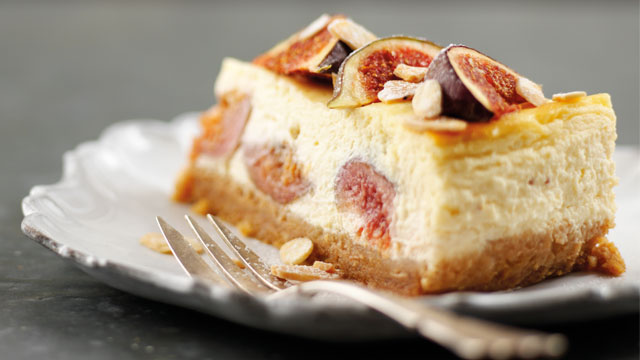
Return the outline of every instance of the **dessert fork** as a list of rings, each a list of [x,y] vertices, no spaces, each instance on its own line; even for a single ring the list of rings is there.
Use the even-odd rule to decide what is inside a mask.
[[[185,214],[187,222],[222,275],[222,277],[204,261],[181,234],[160,217],[156,217],[159,226],[175,257],[188,275],[218,284],[228,284],[251,296],[266,296],[277,297],[290,296],[295,293],[308,296],[320,293],[331,293],[345,297],[374,309],[407,328],[467,359],[486,358],[502,359],[515,357],[532,358],[543,356],[556,357],[563,354],[567,346],[566,338],[560,334],[549,334],[537,331],[519,329],[459,315],[447,310],[428,305],[408,298],[369,289],[351,282],[319,280],[294,285],[272,275],[266,263],[215,217],[207,215],[216,235],[244,265],[244,269],[231,259],[225,252],[193,218]]]

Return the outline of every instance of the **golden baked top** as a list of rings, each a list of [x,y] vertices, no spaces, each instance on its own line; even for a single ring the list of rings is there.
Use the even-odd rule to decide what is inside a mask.
[[[352,109],[380,102],[385,104],[400,103],[410,104],[413,115],[405,118],[405,125],[413,130],[435,132],[447,134],[443,139],[465,139],[471,137],[486,136],[496,131],[505,131],[522,122],[513,121],[503,125],[492,124],[497,120],[503,118],[508,114],[542,106],[547,111],[556,111],[557,106],[547,106],[551,101],[545,97],[540,86],[501,63],[471,48],[461,45],[450,45],[444,48],[426,39],[404,36],[379,38],[364,28],[343,15],[329,15],[325,14],[254,60],[253,63],[276,73],[318,83],[327,88],[333,87],[333,96],[327,99],[327,107],[334,109]],[[587,94],[559,94],[557,99],[564,103]]]

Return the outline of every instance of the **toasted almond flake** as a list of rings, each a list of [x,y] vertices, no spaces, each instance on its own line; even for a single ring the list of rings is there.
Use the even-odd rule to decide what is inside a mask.
[[[333,264],[320,261],[315,261],[312,266],[317,269],[328,272],[329,273],[335,273],[335,268]]]
[[[276,276],[287,280],[300,281],[325,280],[339,279],[338,275],[329,273],[327,272],[311,266],[297,265],[273,265],[271,268],[271,273]]]
[[[324,28],[330,20],[331,16],[327,14],[322,14],[321,16],[309,24],[309,25],[299,32],[298,37],[299,40],[305,39],[310,37],[314,35]]]
[[[539,106],[545,103],[549,102],[549,100],[545,98],[541,87],[530,80],[524,77],[519,77],[516,83],[516,92],[526,100],[530,103],[536,106]]]
[[[437,80],[429,79],[419,84],[412,101],[412,105],[414,112],[418,117],[427,118],[434,118],[441,114],[442,108],[442,91],[440,85]]]
[[[172,254],[171,250],[168,244],[161,233],[150,232],[144,235],[140,239],[140,243],[146,247],[154,251],[165,254]],[[203,248],[201,244],[193,238],[185,237],[185,238],[190,244],[193,249],[199,254],[203,252]]]
[[[378,99],[381,101],[386,103],[401,100],[407,100],[414,95],[418,84],[412,83],[406,81],[398,80],[390,80],[385,83],[383,89],[378,94]]]
[[[425,131],[448,132],[459,132],[465,130],[468,125],[468,123],[462,120],[443,116],[432,119],[423,119],[415,117],[414,118],[408,117],[404,119],[403,124],[409,129],[420,132]]]
[[[357,49],[373,41],[377,40],[377,36],[376,36],[365,28],[349,19],[334,19],[328,26],[328,31],[345,43],[353,50]]]
[[[553,101],[563,102],[567,102],[575,100],[579,98],[587,96],[587,93],[583,91],[574,91],[572,92],[562,93],[558,93],[553,95],[552,98]]]
[[[394,75],[406,81],[416,83],[421,82],[424,78],[427,72],[428,68],[424,67],[417,67],[411,66],[404,64],[398,64],[394,70]]]
[[[288,265],[297,265],[302,263],[309,257],[312,252],[314,247],[312,241],[307,238],[297,238],[289,241],[282,245],[280,249],[280,257],[283,262]]]

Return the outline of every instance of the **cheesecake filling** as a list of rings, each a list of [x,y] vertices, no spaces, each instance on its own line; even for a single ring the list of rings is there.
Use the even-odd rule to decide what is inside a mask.
[[[613,222],[615,207],[612,188],[616,183],[612,155],[615,136],[615,118],[608,95],[598,95],[582,98],[574,103],[552,103],[503,115],[499,122],[472,126],[464,133],[446,134],[412,131],[403,126],[403,119],[414,115],[410,103],[377,103],[353,109],[329,109],[326,104],[332,96],[330,87],[274,74],[259,67],[232,59],[225,59],[215,89],[218,98],[229,92],[245,93],[251,100],[251,111],[236,151],[225,157],[198,154],[194,166],[229,176],[240,185],[259,191],[248,172],[244,151],[247,144],[285,145],[293,149],[302,174],[310,183],[308,191],[284,205],[288,211],[329,232],[353,236],[354,241],[376,248],[390,258],[406,258],[431,264],[481,251],[492,241],[525,233],[544,234],[561,226],[580,227],[585,224]],[[336,182],[340,169],[353,160],[369,164],[373,170],[393,184],[394,193],[389,230],[390,242],[385,246],[357,234],[363,222],[359,216],[340,210],[337,203]],[[567,239],[560,236],[553,240],[561,244]]]

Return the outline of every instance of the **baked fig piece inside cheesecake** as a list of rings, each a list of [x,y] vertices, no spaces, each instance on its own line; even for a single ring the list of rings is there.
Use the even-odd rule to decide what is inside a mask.
[[[393,214],[393,202],[395,195],[394,185],[383,175],[378,172],[369,164],[360,160],[350,160],[337,172],[335,188],[337,207],[340,212],[347,212],[353,214],[356,218],[356,229],[355,234],[362,236],[379,248],[385,248],[389,246],[390,237],[389,230]]]
[[[380,39],[372,42],[349,55],[342,64],[338,73],[334,89],[334,95],[327,105],[331,108],[353,108],[366,105],[378,101],[378,93],[383,89],[386,82],[392,80],[400,80],[393,72],[399,64],[403,64],[415,67],[428,67],[431,62],[441,49],[441,47],[427,40],[403,36],[396,36]]]
[[[500,63],[466,46],[451,46],[443,50],[429,42],[403,36],[371,41],[373,35],[344,20],[331,27],[330,17],[315,22],[284,47],[253,64],[225,58],[214,89],[220,103],[202,116],[202,134],[194,141],[193,154],[176,187],[175,200],[196,203],[198,212],[209,212],[249,232],[257,239],[278,246],[301,236],[313,242],[313,260],[328,263],[344,278],[407,295],[463,290],[490,291],[524,286],[574,271],[594,271],[617,276],[626,270],[620,253],[606,237],[615,220],[615,167],[612,159],[616,135],[616,117],[608,94],[567,94],[546,100],[540,86]],[[293,60],[314,58],[313,64],[321,64],[330,52],[328,43],[319,40],[318,47],[303,45],[305,39],[326,39],[327,32],[335,42],[359,46],[339,67],[336,97],[327,81],[314,81],[323,67]],[[268,64],[269,57],[286,61]],[[301,51],[291,58],[290,48]],[[337,55],[330,68],[341,61]]]

